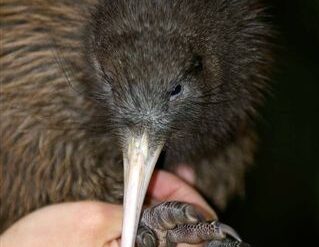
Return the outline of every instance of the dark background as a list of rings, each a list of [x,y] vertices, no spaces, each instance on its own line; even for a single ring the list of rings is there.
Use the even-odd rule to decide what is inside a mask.
[[[272,96],[267,97],[266,105],[262,110],[262,116],[257,123],[260,139],[259,149],[255,166],[250,172],[247,178],[247,191],[245,199],[237,199],[233,201],[225,214],[221,215],[222,220],[237,229],[243,238],[256,247],[289,246],[318,246],[319,226],[319,118],[319,0],[269,0],[265,3],[271,6],[272,20],[279,34],[275,41],[277,45],[275,70],[272,77]]]

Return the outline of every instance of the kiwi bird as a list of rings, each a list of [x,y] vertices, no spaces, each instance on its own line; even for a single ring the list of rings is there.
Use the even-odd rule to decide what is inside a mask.
[[[252,163],[256,140],[251,119],[256,115],[256,108],[262,101],[271,59],[268,39],[270,30],[265,18],[263,6],[256,0],[116,0],[23,0],[19,1],[2,0],[0,13],[1,23],[1,101],[0,105],[1,121],[1,205],[0,226],[2,231],[22,216],[40,207],[57,202],[92,199],[121,204],[124,195],[124,224],[123,237],[127,243],[133,243],[144,197],[152,172],[160,154],[165,154],[163,167],[173,172],[182,164],[187,165],[194,171],[197,189],[217,206],[223,208],[232,195],[242,192],[245,170]]]

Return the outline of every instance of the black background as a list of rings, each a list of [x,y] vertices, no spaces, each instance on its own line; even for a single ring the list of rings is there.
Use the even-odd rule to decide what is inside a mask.
[[[255,164],[248,175],[246,195],[244,199],[237,199],[232,202],[225,213],[221,215],[221,220],[233,226],[246,241],[257,247],[286,246],[318,246],[319,228],[319,128],[319,7],[319,0],[273,0],[264,2],[271,6],[272,20],[279,34],[276,38],[276,63],[271,82],[272,86],[271,95],[268,96],[260,118],[257,123],[260,139],[259,150]]]

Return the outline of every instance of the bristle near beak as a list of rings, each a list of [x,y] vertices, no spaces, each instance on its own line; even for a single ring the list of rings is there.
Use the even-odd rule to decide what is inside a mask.
[[[121,247],[133,247],[135,244],[135,240],[140,216],[143,203],[148,186],[156,163],[162,149],[163,145],[161,144],[154,148],[150,148],[148,132],[144,131],[142,135],[136,137],[131,135],[128,139],[128,143],[127,148],[123,155],[124,165],[124,215],[122,231]]]

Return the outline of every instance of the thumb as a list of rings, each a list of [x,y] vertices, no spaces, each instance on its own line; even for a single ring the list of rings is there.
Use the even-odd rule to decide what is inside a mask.
[[[6,247],[16,246],[23,247],[40,247],[44,246],[53,247],[63,246],[78,247],[110,247],[115,245],[113,241],[119,238],[121,234],[122,214],[122,206],[98,202],[75,202],[71,203],[63,203],[46,207],[35,211],[24,217],[11,226],[8,230],[3,233],[0,238],[1,246]]]
[[[172,174],[162,170],[154,172],[149,188],[148,193],[154,201],[178,201],[190,203],[196,206],[201,212],[206,219],[217,219],[217,216],[215,212],[197,191],[178,177]]]

